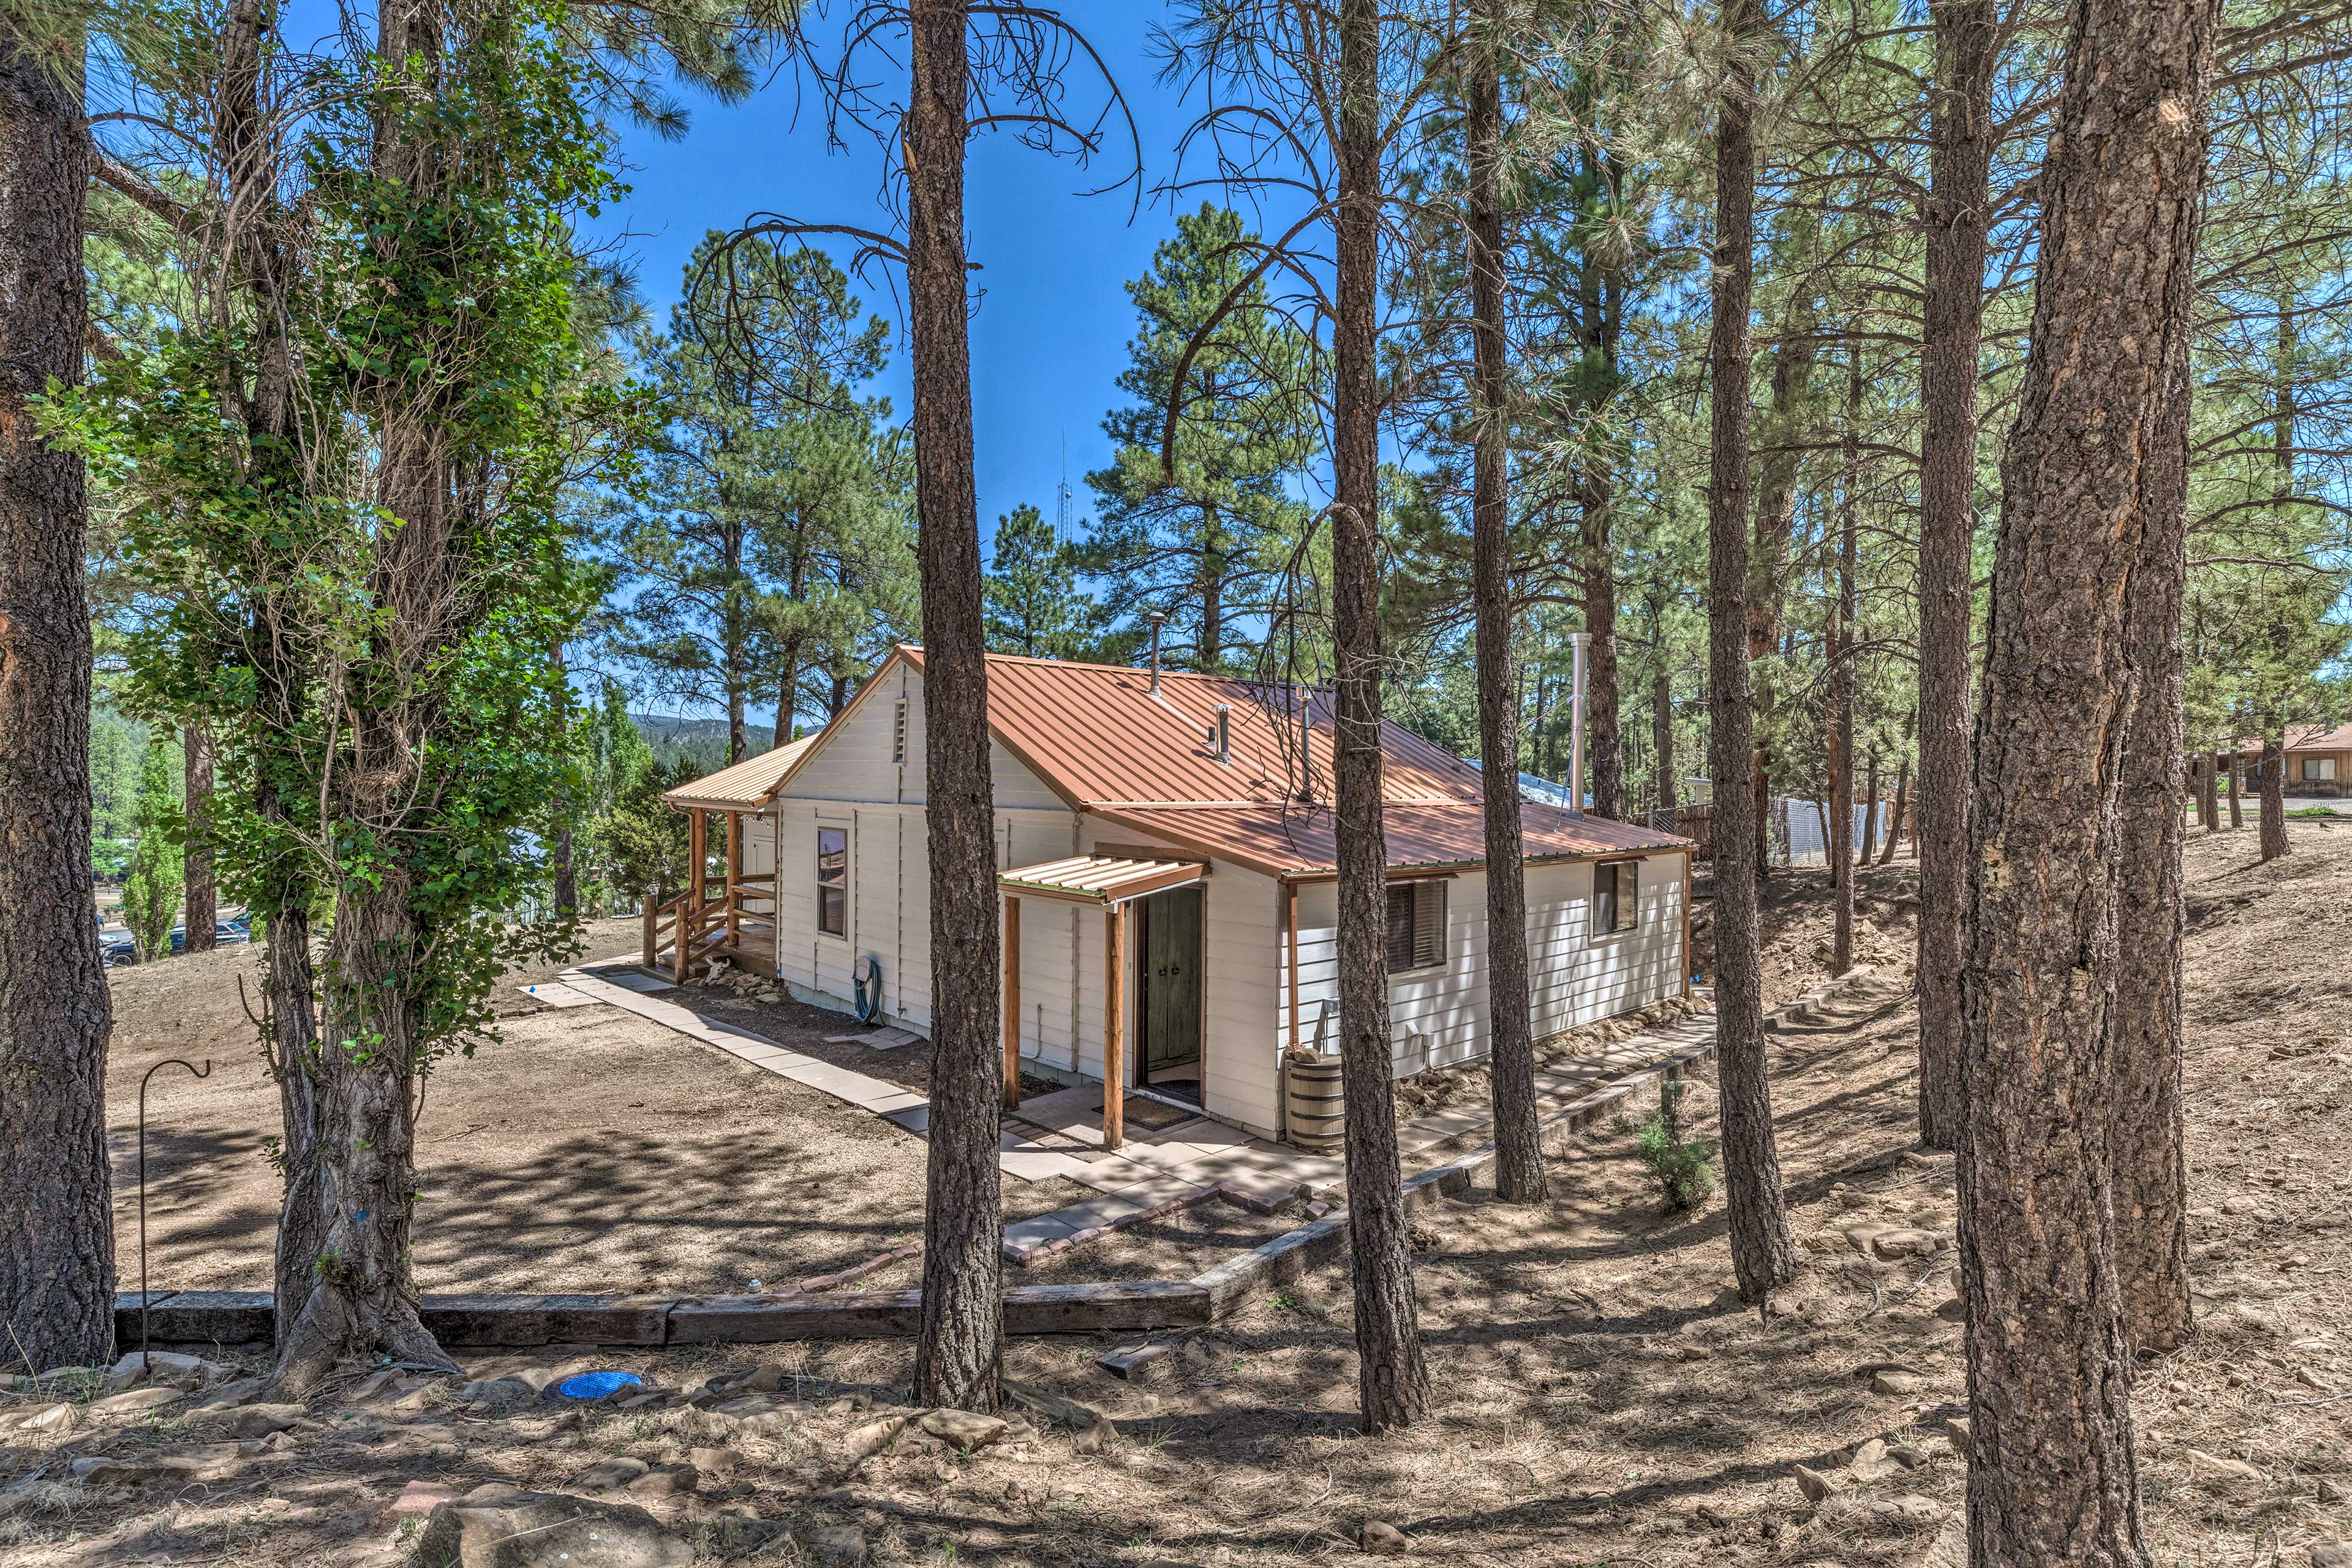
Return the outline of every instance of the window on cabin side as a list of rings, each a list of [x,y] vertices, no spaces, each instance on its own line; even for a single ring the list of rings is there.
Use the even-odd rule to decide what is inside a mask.
[[[2332,757],[2320,758],[2308,757],[2302,760],[2302,778],[2307,782],[2330,782],[2336,778],[2336,759]]]
[[[846,829],[820,826],[817,831],[816,899],[818,929],[821,933],[837,937],[846,936],[847,861],[847,834]]]
[[[1392,883],[1387,890],[1387,968],[1391,974],[1436,965],[1446,959],[1444,939],[1447,884],[1443,881]]]
[[[1595,867],[1591,931],[1597,936],[1633,929],[1638,922],[1638,860],[1603,863]]]

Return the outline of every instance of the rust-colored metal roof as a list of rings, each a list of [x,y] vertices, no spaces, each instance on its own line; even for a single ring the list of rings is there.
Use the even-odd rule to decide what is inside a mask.
[[[991,728],[999,741],[1072,803],[1106,819],[1129,824],[1198,854],[1227,859],[1272,875],[1307,878],[1332,871],[1337,857],[1329,802],[1334,763],[1333,707],[1328,694],[1218,676],[1164,671],[1156,695],[1148,670],[992,655],[987,669]],[[1484,863],[1483,780],[1478,769],[1398,724],[1383,721],[1383,817],[1391,868],[1473,867]],[[1573,858],[1686,847],[1688,840],[1636,826],[1527,804],[1521,809],[1526,854],[1530,859]],[[1227,708],[1231,761],[1218,761],[1211,736],[1220,703]],[[1299,799],[1301,721],[1305,726],[1308,803]],[[920,648],[900,650],[919,670]]]
[[[987,660],[989,721],[992,736],[1074,807],[1152,833],[1191,853],[1226,859],[1272,876],[1309,877],[1330,873],[1337,858],[1328,802],[1334,775],[1333,705],[1329,693],[1230,678],[1164,670],[1156,694],[1148,670],[992,654]],[[1391,868],[1473,867],[1484,862],[1483,779],[1477,768],[1399,725],[1383,721],[1383,811]],[[1687,847],[1689,840],[1627,824],[1525,804],[1521,818],[1529,859],[1572,858]],[[673,805],[740,810],[765,805],[831,728],[794,744],[780,765],[772,752],[671,793]],[[901,644],[869,679],[833,728],[841,725],[899,658],[921,670],[923,649]],[[1213,737],[1220,704],[1225,707],[1230,760],[1218,759]],[[734,774],[746,775],[720,794],[715,788]]]
[[[1300,795],[1298,753],[1303,716],[1312,793],[1328,800],[1334,774],[1333,706],[1329,694],[1224,677],[1164,671],[1155,696],[1148,670],[1007,656],[990,656],[987,669],[991,726],[999,741],[1074,803],[1088,807],[1279,805]],[[1391,803],[1476,803],[1482,798],[1479,771],[1394,722],[1383,722],[1383,799]],[[1227,708],[1231,761],[1218,761],[1211,737],[1220,703]],[[919,671],[921,648],[901,649]]]
[[[1337,858],[1334,817],[1328,805],[1267,805],[1099,809],[1099,814],[1190,848],[1283,877],[1310,880],[1333,872]],[[1486,860],[1484,814],[1481,803],[1389,803],[1383,812],[1386,859],[1391,870],[1476,868]],[[1633,825],[1522,802],[1523,853],[1531,861],[1574,859],[1686,847],[1688,841]]]
[[[1129,899],[1199,881],[1207,871],[1203,861],[1170,858],[1140,858],[1101,855],[1070,858],[1003,872],[998,879],[1001,889],[1006,893],[1106,906]]]
[[[675,808],[738,811],[755,809],[763,805],[782,776],[814,748],[823,731],[730,765],[714,773],[666,792],[664,801]]]

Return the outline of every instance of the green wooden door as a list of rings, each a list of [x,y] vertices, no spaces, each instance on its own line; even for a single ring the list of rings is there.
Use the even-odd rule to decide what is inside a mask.
[[[1160,1068],[1198,1061],[1201,1055],[1201,1028],[1202,907],[1202,889],[1196,886],[1171,889],[1150,897],[1146,917],[1142,983],[1145,1016],[1145,1079]]]

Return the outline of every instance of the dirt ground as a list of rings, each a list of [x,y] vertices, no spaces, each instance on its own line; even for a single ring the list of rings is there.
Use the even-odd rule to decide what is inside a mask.
[[[445,1061],[429,1080],[417,1140],[425,1193],[415,1224],[418,1279],[425,1290],[741,1290],[754,1278],[771,1285],[847,1268],[920,1231],[927,1146],[899,1128],[814,1089],[756,1069],[651,1022],[606,1005],[550,1009],[520,994],[520,984],[553,977],[552,969],[510,976],[495,999],[504,1039],[471,1058]],[[213,1065],[202,1082],[173,1068],[156,1073],[148,1089],[149,1274],[156,1288],[268,1289],[280,1182],[268,1160],[280,1115],[237,984],[257,1008],[257,948],[243,946],[109,972],[117,1018],[108,1082],[120,1272],[126,1289],[137,1284],[136,1111],[140,1077],[166,1058]],[[755,1028],[788,1046],[870,1070],[885,1061],[903,1075],[908,1055],[822,1045],[817,1037],[854,1026],[844,1016],[795,1007],[760,1008]],[[1094,1194],[1066,1180],[1031,1183],[1007,1176],[1003,1191],[1008,1220],[1045,1213]],[[592,925],[590,956],[625,953],[639,938],[634,920]],[[710,1009],[747,1023],[749,1010],[726,1000]]]
[[[51,1479],[69,1455],[184,1453],[210,1429],[181,1417],[40,1436],[5,1432],[0,1533],[24,1568],[149,1561],[393,1564],[412,1539],[392,1506],[404,1482],[587,1489],[589,1464],[618,1455],[672,1468],[698,1444],[696,1490],[625,1493],[720,1558],[768,1526],[797,1532],[765,1561],[811,1560],[854,1529],[874,1563],[1240,1564],[1358,1556],[1368,1523],[1394,1527],[1412,1554],[1492,1564],[1924,1564],[1945,1560],[1966,1477],[1945,1425],[1965,1399],[1950,1161],[1913,1149],[1914,1014],[1900,962],[1772,1035],[1778,1141],[1804,1270],[1768,1319],[1736,1301],[1719,1197],[1691,1216],[1663,1215],[1619,1123],[1551,1151],[1552,1204],[1533,1216],[1476,1193],[1417,1213],[1416,1284],[1435,1408],[1411,1431],[1360,1436],[1344,1274],[1328,1269],[1190,1341],[1159,1383],[1119,1384],[1093,1364],[1110,1339],[1024,1339],[1008,1347],[1007,1375],[1103,1412],[1112,1429],[1014,1431],[969,1458],[913,1436],[860,1459],[850,1433],[874,1417],[785,1382],[772,1413],[683,1408],[669,1395],[627,1412],[488,1414],[442,1384],[398,1384],[365,1402],[325,1400],[277,1452],[223,1458],[220,1480],[169,1495]],[[2352,1539],[2352,1256],[2342,1198],[2352,1059],[2345,1022],[2352,826],[2297,821],[2285,861],[2255,865],[2253,828],[2189,844],[2188,1127],[2200,1331],[2188,1350],[2142,1368],[2134,1393],[2147,1531],[2159,1563],[2303,1565],[2312,1545]],[[912,1348],[881,1342],[603,1354],[683,1394],[717,1371],[760,1363],[848,1384],[904,1384]],[[1782,878],[1774,944],[1797,976],[1825,900],[1819,873]],[[476,1375],[591,1363],[552,1353],[476,1360]],[[1874,894],[1889,952],[1907,946],[1906,900]],[[1834,1489],[1817,1506],[1801,1496],[1793,1467],[1818,1470]],[[1713,1093],[1696,1089],[1687,1106],[1700,1136],[1713,1132]],[[1876,1246],[1885,1226],[1927,1234]]]

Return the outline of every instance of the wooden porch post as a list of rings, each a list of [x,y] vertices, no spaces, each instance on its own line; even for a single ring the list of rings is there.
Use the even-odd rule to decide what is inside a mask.
[[[1003,1101],[1006,1110],[1018,1110],[1022,1102],[1020,1079],[1021,952],[1020,939],[1021,904],[1019,898],[1008,894],[1004,900],[1003,954]]]
[[[698,929],[707,888],[707,814],[701,807],[691,810],[689,820],[689,865],[688,870],[688,898],[678,912],[675,926],[673,980],[682,984],[688,972],[690,941]]]
[[[1102,1139],[1106,1150],[1118,1150],[1123,1141],[1125,962],[1126,904],[1114,902],[1106,912],[1106,946],[1107,957]]]
[[[657,906],[653,893],[649,890],[642,899],[643,948],[643,964],[650,970],[656,966],[657,956]]]
[[[727,816],[728,847],[726,894],[727,901],[726,922],[729,946],[732,948],[740,948],[740,895],[744,860],[744,828],[742,813],[729,813]]]

